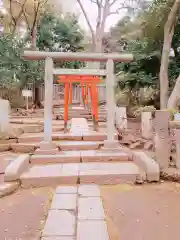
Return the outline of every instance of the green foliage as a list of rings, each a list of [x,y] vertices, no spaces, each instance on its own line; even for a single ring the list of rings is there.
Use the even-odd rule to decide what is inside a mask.
[[[26,83],[30,82],[34,82],[39,83],[43,81],[44,75],[44,61],[26,61],[21,57],[24,49],[30,44],[31,37],[29,33],[25,38],[23,38],[17,35],[1,35],[0,42],[0,82],[1,86],[10,87],[16,86],[22,88]],[[62,18],[56,17],[50,13],[46,13],[41,19],[40,23],[37,30],[37,49],[43,51],[64,51],[62,52],[71,51],[75,52],[83,50],[83,46],[82,42],[83,40],[83,34],[78,24],[77,20],[74,16],[70,16],[66,18]],[[57,64],[58,67],[67,68],[78,68],[82,66],[82,63],[78,62],[65,62],[63,61]]]
[[[29,62],[25,60],[21,57],[23,49],[24,48],[26,43],[24,39],[20,38],[17,36],[15,37],[11,35],[2,35],[0,39],[0,82],[1,86],[8,87],[18,86],[19,88],[23,87],[26,82],[31,81],[35,78],[38,80],[42,78],[43,74],[42,62]]]

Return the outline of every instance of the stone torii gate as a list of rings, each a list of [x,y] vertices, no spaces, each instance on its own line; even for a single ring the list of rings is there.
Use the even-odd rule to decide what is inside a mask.
[[[28,51],[24,51],[23,57],[28,60],[45,60],[45,90],[44,113],[44,141],[40,146],[40,150],[49,150],[54,148],[52,142],[52,122],[53,88],[53,75],[75,75],[82,76],[86,75],[93,76],[106,76],[106,96],[107,118],[107,139],[104,143],[104,148],[116,148],[117,143],[114,137],[115,133],[115,125],[114,127],[115,119],[115,96],[114,92],[115,82],[114,66],[114,62],[128,62],[133,61],[133,54],[113,54],[97,53],[81,52],[77,53],[69,52],[50,52]],[[90,69],[86,68],[82,69],[64,69],[54,68],[54,61],[61,61],[59,60],[78,61],[91,61],[98,62],[102,61],[106,62],[106,69]]]

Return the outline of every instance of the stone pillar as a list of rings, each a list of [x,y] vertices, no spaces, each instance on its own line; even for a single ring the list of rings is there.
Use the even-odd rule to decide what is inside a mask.
[[[142,137],[146,139],[151,139],[152,137],[152,112],[142,112],[141,115],[141,125]]]
[[[161,169],[166,168],[167,168],[169,164],[170,154],[170,145],[169,126],[170,113],[166,110],[159,110],[155,112],[155,119],[154,123],[155,133],[154,141],[155,145],[155,149],[156,161],[158,162]]]
[[[116,107],[116,125],[119,130],[126,130],[127,128],[127,116],[126,107]]]
[[[115,130],[115,96],[114,89],[115,85],[114,66],[114,62],[112,59],[108,59],[106,65],[107,74],[106,79],[106,99],[107,117],[107,139],[104,143],[104,147],[107,148],[116,148],[117,146],[117,140],[116,142],[114,138]]]
[[[40,145],[40,149],[43,150],[48,150],[54,148],[52,145],[52,114],[53,96],[53,62],[52,58],[48,57],[47,57],[45,61],[45,91],[44,110],[44,143],[43,141]]]
[[[175,162],[177,169],[180,169],[180,129],[175,129],[175,134],[176,148],[176,164]]]
[[[9,126],[9,115],[10,105],[8,100],[0,99],[0,132],[4,132],[8,130]]]

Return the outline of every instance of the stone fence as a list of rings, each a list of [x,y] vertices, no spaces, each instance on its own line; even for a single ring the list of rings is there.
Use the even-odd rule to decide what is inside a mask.
[[[156,161],[158,162],[161,169],[169,168],[170,158],[174,153],[176,154],[175,159],[175,164],[177,168],[180,168],[180,121],[170,121],[170,113],[166,110],[156,110],[154,118],[151,112],[142,112],[141,117],[141,138],[152,141],[154,148]],[[116,125],[118,129],[122,132],[126,133],[128,121],[126,113],[126,107],[121,107],[116,109]]]

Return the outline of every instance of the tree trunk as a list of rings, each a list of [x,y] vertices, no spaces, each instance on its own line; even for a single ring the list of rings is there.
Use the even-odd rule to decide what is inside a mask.
[[[165,109],[167,107],[168,97],[169,85],[168,76],[169,56],[172,42],[172,38],[174,33],[174,28],[176,20],[176,17],[180,7],[180,0],[175,0],[175,1],[170,12],[168,16],[168,19],[165,25],[164,30],[164,42],[163,47],[161,60],[160,75],[160,107],[161,109]]]
[[[40,99],[40,93],[39,84],[38,82],[37,84],[35,80],[34,87],[34,104],[33,102],[34,108],[41,108],[42,106]],[[37,32],[36,26],[34,26],[31,33],[31,47],[34,52],[36,49]]]
[[[32,30],[31,35],[31,46],[32,50],[36,51],[34,50],[36,50],[36,46],[37,34],[37,30],[35,26]]]
[[[180,74],[178,78],[177,77],[176,83],[172,92],[169,98],[167,106],[169,109],[176,109],[178,108],[177,103],[178,99],[179,101],[180,95]]]
[[[168,96],[169,86],[168,73],[169,57],[171,46],[172,38],[173,34],[171,33],[169,33],[169,29],[168,29],[166,30],[165,31],[164,38],[164,42],[163,47],[161,60],[160,75],[160,107],[161,109],[165,109],[167,108]]]

